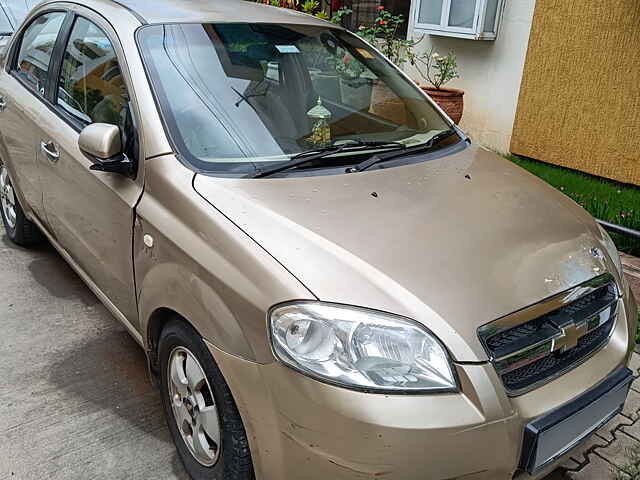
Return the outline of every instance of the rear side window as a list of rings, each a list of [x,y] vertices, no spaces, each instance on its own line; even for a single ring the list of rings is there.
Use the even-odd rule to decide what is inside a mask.
[[[114,47],[105,33],[98,26],[79,16],[75,23],[65,50],[58,88],[58,105],[84,125],[95,123],[107,123],[119,126],[121,130],[125,130],[128,116],[129,97]]]
[[[17,74],[27,83],[28,87],[43,96],[46,95],[46,88],[49,69],[54,48],[57,38],[66,14],[62,12],[52,12],[40,16],[27,27],[23,34],[16,65]]]

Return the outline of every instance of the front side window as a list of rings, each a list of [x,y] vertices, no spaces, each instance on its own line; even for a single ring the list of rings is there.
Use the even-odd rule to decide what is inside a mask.
[[[127,123],[129,98],[114,47],[105,33],[93,23],[79,16],[75,23],[65,50],[58,87],[57,104],[68,114],[83,126],[93,123],[107,123],[119,126],[123,131]]]
[[[11,35],[14,29],[12,24],[6,13],[2,10],[0,10],[0,36],[4,36]]]
[[[11,30],[8,32],[13,32],[23,21],[33,6],[38,2],[34,0],[4,0],[2,3],[2,9],[8,18],[12,26]]]
[[[425,98],[422,92],[358,37],[341,29],[319,26],[260,24],[176,24],[144,27],[140,32],[139,41],[162,111],[177,149],[191,165],[206,172],[247,173],[260,168],[259,164],[286,160],[299,153],[324,146],[356,141],[373,142],[400,142],[409,146],[422,144],[450,126]]]
[[[26,29],[23,34],[16,64],[16,70],[19,75],[30,88],[45,97],[48,74],[52,56],[56,41],[65,16],[64,12],[51,12],[43,15],[35,19]]]

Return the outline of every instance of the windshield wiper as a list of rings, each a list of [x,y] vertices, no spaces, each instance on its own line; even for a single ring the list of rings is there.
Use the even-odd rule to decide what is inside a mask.
[[[256,172],[250,175],[251,178],[262,178],[291,169],[293,169],[323,158],[341,152],[346,147],[341,145],[340,146],[332,145],[302,152],[292,157],[287,161],[270,168],[263,170],[257,169]]]
[[[355,147],[371,147],[375,148],[377,147],[406,149],[407,145],[403,143],[394,141],[369,141],[357,139],[348,139],[344,140],[336,141],[332,144],[337,145],[345,146],[350,148]]]
[[[321,147],[302,152],[292,157],[287,161],[270,168],[264,170],[256,169],[258,170],[249,176],[252,178],[263,178],[281,172],[300,167],[326,157],[337,154],[345,150],[350,151],[354,149],[379,148],[377,147],[399,149],[405,149],[407,145],[397,142],[374,141],[352,140],[351,139],[342,143]]]
[[[394,151],[387,153],[372,156],[372,157],[355,166],[347,169],[347,173],[354,173],[364,171],[375,165],[398,158],[405,156],[409,156],[414,154],[423,152],[432,148],[438,143],[458,133],[455,129],[451,129],[434,135],[428,142],[417,146],[405,148],[400,151]]]

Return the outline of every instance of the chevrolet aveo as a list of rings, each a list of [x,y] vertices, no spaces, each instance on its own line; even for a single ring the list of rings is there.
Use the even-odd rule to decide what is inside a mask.
[[[46,237],[146,351],[149,370],[160,391],[168,425],[186,470],[194,479],[486,479],[541,478],[623,407],[631,380],[629,368],[637,310],[612,240],[585,211],[561,194],[504,159],[474,145],[412,82],[370,45],[338,26],[295,12],[235,0],[197,1],[85,0],[41,3],[20,26],[4,55],[0,77],[0,138],[2,215],[8,238],[25,247]]]

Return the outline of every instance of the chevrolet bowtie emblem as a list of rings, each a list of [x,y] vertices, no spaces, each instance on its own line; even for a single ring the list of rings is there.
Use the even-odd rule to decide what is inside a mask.
[[[578,325],[572,324],[560,327],[560,335],[553,339],[553,343],[550,351],[559,351],[561,353],[574,348],[578,345],[578,340],[588,333],[588,322],[584,322]]]

